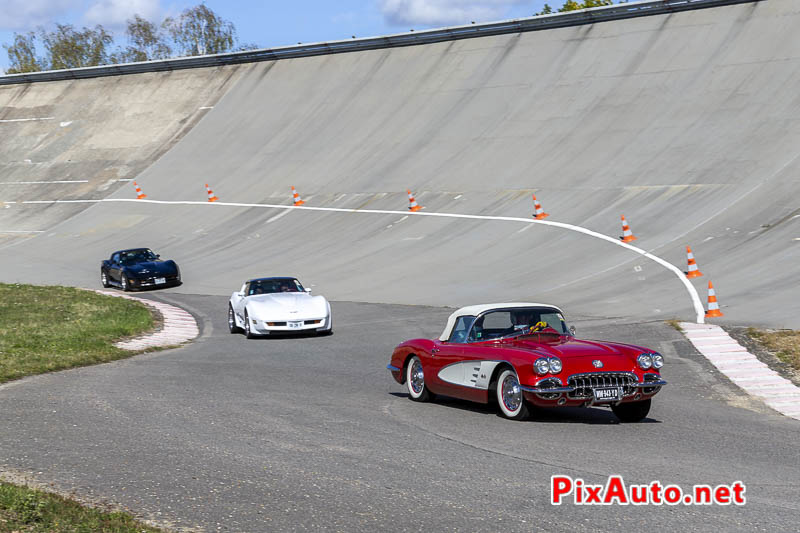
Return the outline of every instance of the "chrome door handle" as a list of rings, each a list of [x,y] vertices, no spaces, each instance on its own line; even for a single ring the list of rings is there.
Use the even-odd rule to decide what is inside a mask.
[[[430,350],[432,355],[440,351],[440,349],[434,348]]]

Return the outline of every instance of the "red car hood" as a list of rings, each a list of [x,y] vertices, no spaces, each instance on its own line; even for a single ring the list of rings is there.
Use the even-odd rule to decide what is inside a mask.
[[[540,356],[546,356],[557,357],[565,363],[569,361],[591,360],[599,359],[607,363],[612,363],[616,362],[626,367],[632,363],[638,354],[649,350],[636,346],[603,341],[581,340],[565,336],[559,337],[543,335],[534,337],[530,336],[510,340],[502,343],[506,347],[533,351]]]

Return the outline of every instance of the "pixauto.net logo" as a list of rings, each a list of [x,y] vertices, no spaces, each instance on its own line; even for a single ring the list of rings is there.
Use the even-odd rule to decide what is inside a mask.
[[[580,478],[575,479],[564,475],[552,475],[551,480],[551,505],[561,505],[564,501],[578,505],[721,505],[744,505],[746,486],[740,481],[736,481],[729,485],[693,485],[690,491],[686,492],[678,485],[662,485],[658,480],[647,484],[638,484],[626,485],[622,477],[618,475],[611,475],[603,486],[587,484]]]

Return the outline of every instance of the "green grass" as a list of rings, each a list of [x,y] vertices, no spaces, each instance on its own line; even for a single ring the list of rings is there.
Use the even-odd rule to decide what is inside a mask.
[[[790,365],[796,370],[800,370],[800,331],[787,330],[771,331],[765,331],[754,328],[748,328],[747,332],[750,337],[754,339],[762,345],[768,350],[774,353],[778,359]]]
[[[0,533],[154,533],[162,531],[138,522],[129,514],[122,512],[105,512],[83,506],[76,502],[51,494],[3,482],[0,482]]]
[[[0,284],[0,383],[31,375],[111,361],[130,356],[131,352],[114,347],[113,342],[125,337],[138,335],[155,327],[153,317],[148,308],[141,303],[69,287]]]

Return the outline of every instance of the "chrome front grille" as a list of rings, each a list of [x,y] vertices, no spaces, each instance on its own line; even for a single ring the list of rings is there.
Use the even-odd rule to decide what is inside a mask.
[[[568,393],[568,398],[578,399],[593,398],[593,389],[598,388],[615,387],[621,387],[625,397],[633,394],[635,390],[633,384],[637,383],[637,379],[635,375],[631,373],[619,372],[604,372],[600,373],[589,373],[572,375],[568,379],[568,386],[574,387],[574,391]]]

